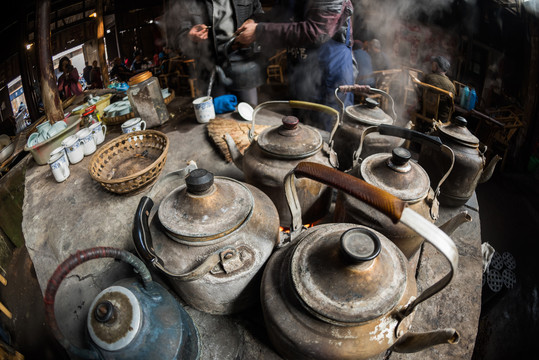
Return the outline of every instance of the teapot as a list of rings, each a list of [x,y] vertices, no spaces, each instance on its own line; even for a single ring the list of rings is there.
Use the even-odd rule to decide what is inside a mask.
[[[61,345],[71,354],[83,359],[194,359],[199,359],[200,346],[198,332],[189,315],[172,295],[160,285],[152,280],[150,272],[140,259],[126,251],[108,247],[98,247],[78,251],[69,257],[59,265],[49,280],[44,296],[46,319],[54,335]],[[99,293],[92,303],[86,320],[89,337],[88,348],[84,349],[73,345],[61,332],[56,321],[54,309],[56,293],[65,277],[76,267],[90,259],[113,258],[131,265],[141,278],[142,282],[134,278],[120,280]]]
[[[264,192],[272,199],[278,211],[282,228],[290,225],[291,218],[282,184],[287,173],[302,161],[309,161],[337,167],[337,156],[329,144],[324,142],[320,133],[316,128],[301,124],[298,118],[293,116],[285,116],[281,119],[283,124],[264,129],[254,140],[254,131],[257,115],[262,109],[272,106],[284,104],[292,108],[315,110],[326,113],[336,118],[331,135],[335,132],[338,125],[339,114],[334,108],[314,103],[299,101],[268,101],[257,106],[253,111],[251,128],[248,135],[251,143],[242,156],[230,134],[224,135],[227,145],[234,162],[238,168],[243,171],[246,182],[255,186]],[[300,179],[297,185],[298,190],[301,194],[303,218],[307,223],[315,223],[324,217],[329,211],[331,203],[331,191],[323,184],[307,179]]]
[[[193,161],[186,168],[167,174],[149,195],[141,198],[134,218],[133,237],[136,250],[143,260],[170,280],[171,287],[186,303],[203,312],[220,315],[234,313],[247,309],[258,301],[261,270],[278,242],[279,236],[279,218],[275,206],[263,192],[252,186],[230,178],[217,176],[204,169],[198,169]],[[162,190],[168,178],[176,187],[164,197],[154,209],[153,197]]]
[[[478,184],[488,181],[493,174],[496,164],[502,158],[496,154],[487,166],[485,154],[487,147],[479,143],[479,139],[470,132],[467,128],[467,122],[465,118],[457,115],[454,119],[447,123],[435,123],[435,133],[440,136],[441,141],[453,150],[455,158],[453,170],[440,189],[440,204],[455,207],[465,204],[472,196]],[[430,148],[422,148],[420,152],[418,162],[423,167],[432,175],[431,180],[435,181],[441,174],[441,167],[445,165],[448,161],[447,157],[442,155],[433,153]]]
[[[269,339],[281,356],[288,359],[369,359],[381,356],[388,350],[403,352],[413,352],[441,343],[458,343],[459,335],[455,329],[444,329],[426,333],[413,333],[409,331],[417,305],[444,289],[451,281],[458,266],[458,252],[455,244],[446,234],[406,205],[404,201],[353,176],[320,164],[302,162],[297,165],[285,180],[286,192],[293,218],[290,235],[290,243],[276,251],[267,263],[262,279],[261,292],[262,308]],[[414,274],[405,257],[395,245],[379,232],[360,225],[346,223],[322,224],[306,229],[302,228],[301,211],[294,185],[294,177],[307,177],[321,182],[357,197],[385,214],[395,222],[401,222],[415,230],[439,250],[449,262],[450,270],[434,283],[428,286],[418,295]]]
[[[438,199],[440,188],[446,178],[452,171],[453,161],[450,162],[434,191],[430,186],[429,174],[411,158],[410,150],[400,147],[394,148],[392,153],[380,153],[370,155],[359,163],[359,155],[365,139],[371,137],[375,133],[397,137],[422,144],[430,147],[435,151],[445,154],[451,159],[455,157],[449,147],[443,144],[438,137],[431,136],[415,131],[390,125],[381,125],[368,128],[363,132],[358,150],[354,154],[353,165],[350,174],[386,191],[404,201],[412,209],[433,223],[438,219],[439,205]],[[418,251],[424,238],[403,224],[394,222],[365,203],[343,192],[338,192],[334,214],[334,222],[345,222],[361,224],[380,232],[393,241],[409,260]],[[450,235],[463,221],[471,221],[471,217],[466,212],[462,212],[446,222],[440,227]]]
[[[338,155],[339,169],[344,171],[350,169],[353,165],[353,150],[358,148],[361,136],[364,130],[369,127],[383,124],[394,125],[397,119],[395,111],[393,98],[387,93],[381,90],[365,85],[359,85],[344,85],[335,89],[335,97],[341,107],[341,115],[339,125],[332,139],[334,142],[334,149]],[[403,144],[404,140],[396,137],[386,136],[375,133],[365,139],[362,150],[361,156],[364,158],[375,153],[388,152],[392,149]],[[373,98],[367,97],[363,103],[345,107],[344,102],[339,98],[339,93],[353,92],[357,94],[375,93],[380,94],[388,98],[391,105],[392,112],[391,116],[387,114],[379,107],[379,103]]]

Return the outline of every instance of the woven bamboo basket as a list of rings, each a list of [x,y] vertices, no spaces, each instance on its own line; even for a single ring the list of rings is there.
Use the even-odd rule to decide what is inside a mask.
[[[101,117],[101,121],[107,126],[112,125],[120,125],[126,121],[130,119],[135,117],[135,115],[133,111],[128,114],[114,117]]]
[[[168,105],[175,97],[175,93],[174,89],[170,89],[169,92],[169,96],[167,96],[164,100],[165,105]]]
[[[156,181],[163,169],[167,156],[169,145],[168,136],[156,130],[144,130],[121,135],[105,144],[94,154],[90,162],[89,171],[92,178],[103,186],[108,191],[119,194],[134,194],[139,192]]]

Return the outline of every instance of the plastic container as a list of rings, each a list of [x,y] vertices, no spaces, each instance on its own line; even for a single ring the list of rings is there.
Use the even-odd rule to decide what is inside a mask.
[[[471,89],[470,93],[469,94],[468,100],[466,108],[467,110],[471,110],[474,109],[477,101],[477,95],[475,89]]]
[[[466,108],[469,95],[469,89],[466,85],[462,90],[460,100],[460,106],[464,108]]]
[[[169,114],[164,101],[158,79],[152,76],[151,72],[145,71],[130,78],[129,83],[129,89],[127,89],[127,94],[136,117],[139,117],[146,122],[148,128],[151,128],[159,126],[165,123],[169,118]]]

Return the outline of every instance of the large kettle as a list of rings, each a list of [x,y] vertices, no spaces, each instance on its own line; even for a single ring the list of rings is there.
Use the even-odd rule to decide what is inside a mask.
[[[224,45],[225,61],[222,68],[222,73],[218,68],[218,73],[223,83],[229,88],[235,90],[243,90],[255,88],[265,83],[266,77],[264,59],[261,55],[258,43],[255,43],[248,47],[232,50],[232,46],[237,38],[234,36]]]
[[[174,297],[159,284],[152,281],[151,274],[141,260],[127,251],[105,247],[97,247],[76,252],[59,265],[49,280],[44,296],[46,319],[53,333],[62,346],[71,354],[79,358],[92,359],[198,359],[200,348],[198,332],[191,318]],[[85,350],[72,344],[61,332],[56,321],[54,310],[56,294],[62,282],[72,269],[89,260],[101,258],[113,258],[131,265],[141,278],[142,282],[135,278],[121,280],[100,292],[91,304],[87,319],[87,329],[89,336],[89,346]]]
[[[268,195],[275,204],[279,214],[281,226],[286,227],[290,225],[291,217],[287,204],[282,184],[286,174],[302,161],[309,161],[335,167],[337,166],[337,156],[328,143],[324,142],[320,133],[316,128],[301,124],[298,118],[291,116],[283,117],[282,124],[265,129],[254,141],[254,131],[257,115],[262,109],[272,106],[284,104],[292,108],[316,110],[335,116],[335,120],[332,135],[338,125],[339,112],[330,107],[314,103],[299,101],[268,101],[257,106],[253,112],[251,128],[249,132],[250,145],[242,156],[230,134],[226,134],[225,139],[235,164],[243,171],[246,182],[255,186]],[[301,195],[302,209],[302,216],[306,223],[315,223],[328,214],[331,203],[331,191],[323,184],[307,179],[300,179],[296,185]]]
[[[332,140],[334,141],[334,149],[338,155],[339,169],[344,171],[352,168],[353,151],[358,148],[361,136],[364,130],[369,127],[383,124],[394,125],[397,118],[394,108],[394,102],[391,96],[382,90],[372,88],[367,85],[344,85],[335,89],[335,97],[340,104],[342,111],[339,125]],[[403,144],[404,140],[396,137],[387,136],[375,133],[365,139],[360,156],[364,158],[375,153],[385,152],[389,152],[394,148]],[[357,94],[375,93],[380,94],[388,98],[391,105],[392,112],[391,116],[387,114],[379,107],[379,103],[374,99],[367,97],[363,103],[345,107],[343,102],[339,96],[339,92],[353,92]]]
[[[440,189],[440,204],[448,206],[459,206],[465,204],[472,196],[478,184],[489,180],[492,175],[497,163],[502,157],[495,155],[487,166],[485,154],[487,147],[479,143],[479,139],[470,132],[467,128],[467,122],[465,118],[458,116],[451,121],[445,124],[439,123],[435,124],[436,130],[435,134],[439,136],[443,143],[450,147],[454,153],[455,159],[453,170]],[[432,152],[430,148],[426,147],[421,149],[418,160],[420,165],[424,167],[431,174],[431,180],[436,181],[442,174],[442,168],[446,166],[448,158]]]
[[[247,309],[258,302],[260,271],[279,240],[279,218],[274,205],[264,193],[252,186],[230,178],[217,176],[203,169],[198,169],[192,162],[188,167],[167,175],[178,186],[162,199],[157,207],[152,212],[154,192],[142,197],[134,218],[133,237],[136,249],[143,260],[168,278],[172,287],[184,301],[198,310],[213,314],[230,314]],[[154,186],[155,193],[163,192]]]
[[[449,284],[458,266],[458,254],[456,246],[447,235],[407,206],[405,202],[384,191],[350,175],[320,164],[302,162],[285,179],[286,192],[293,216],[289,245],[281,248],[270,258],[264,272],[261,290],[262,309],[269,337],[276,350],[286,359],[369,359],[381,356],[389,349],[400,352],[413,352],[440,343],[457,343],[460,335],[453,329],[446,329],[425,333],[415,333],[408,332],[417,305],[431,297]],[[308,229],[303,229],[297,194],[293,185],[295,177],[307,177],[335,187],[365,201],[395,221],[404,223],[422,235],[446,257],[451,269],[437,281],[418,294],[414,274],[405,257],[392,242],[379,232],[360,225],[346,223],[317,225]]]
[[[410,151],[401,147],[394,148],[391,153],[381,153],[370,155],[359,163],[359,155],[365,139],[371,137],[373,133],[397,137],[422,144],[431,148],[436,152],[445,154],[452,160],[455,158],[450,148],[442,143],[438,137],[430,136],[416,131],[389,125],[380,125],[365,129],[361,139],[359,148],[354,154],[353,166],[350,174],[365,181],[370,184],[384,190],[402,200],[412,209],[433,223],[438,219],[439,208],[438,197],[441,185],[451,172],[453,164],[453,160],[448,164],[443,177],[438,182],[435,190],[431,189],[429,176],[424,169],[411,159]],[[393,241],[409,260],[418,251],[424,238],[402,223],[395,223],[389,218],[358,199],[341,191],[337,197],[334,214],[334,221],[362,224],[380,232]],[[449,235],[464,221],[471,221],[471,217],[465,212],[461,212],[440,227]]]

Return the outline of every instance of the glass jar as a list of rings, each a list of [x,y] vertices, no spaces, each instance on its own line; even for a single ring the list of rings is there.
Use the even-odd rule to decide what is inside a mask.
[[[129,87],[127,90],[127,94],[134,111],[136,117],[142,118],[146,123],[148,128],[159,126],[166,122],[169,118],[169,114],[163,99],[159,82],[157,78],[152,76],[151,71],[145,71],[134,76],[129,79]]]

